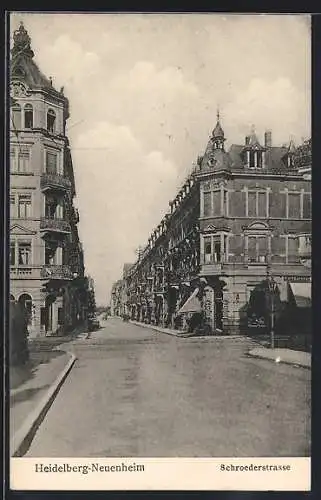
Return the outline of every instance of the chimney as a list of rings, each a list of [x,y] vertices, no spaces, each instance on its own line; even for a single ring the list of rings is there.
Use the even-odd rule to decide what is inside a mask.
[[[272,147],[272,133],[269,129],[268,131],[266,131],[264,135],[265,141],[265,147]]]
[[[245,145],[249,145],[250,140],[250,136],[248,134],[245,138]]]

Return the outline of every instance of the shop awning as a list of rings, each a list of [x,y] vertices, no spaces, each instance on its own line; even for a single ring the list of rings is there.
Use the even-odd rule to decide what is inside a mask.
[[[311,307],[312,305],[311,294],[311,283],[289,283],[297,306],[306,308],[307,307]]]
[[[191,295],[180,309],[177,314],[188,313],[199,312],[202,310],[201,305],[201,303],[197,296],[198,292],[199,292],[199,288],[196,288]]]

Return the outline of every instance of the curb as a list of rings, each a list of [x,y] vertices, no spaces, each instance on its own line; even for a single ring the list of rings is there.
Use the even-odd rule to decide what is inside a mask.
[[[149,328],[157,332],[166,334],[172,336],[179,337],[183,337],[184,334],[183,333],[179,334],[173,333],[174,332],[164,330],[154,326],[154,325],[142,323],[131,320],[129,320],[129,323],[145,328]]]
[[[145,328],[149,328],[157,332],[162,333],[180,338],[184,338],[207,339],[213,339],[217,340],[222,339],[220,340],[229,339],[248,339],[250,338],[243,335],[197,335],[193,333],[179,332],[181,333],[175,333],[171,330],[166,330],[161,328],[154,325],[137,322],[133,320],[129,320],[129,323]]]
[[[280,359],[279,363],[290,365],[295,367],[302,368],[306,369],[311,370],[311,366],[306,365],[299,362],[294,362]],[[260,359],[263,359],[274,363],[277,364],[274,359],[268,357],[262,356],[255,354],[247,353],[245,354],[249,357]]]
[[[66,351],[71,357],[64,369],[58,376],[40,402],[31,414],[26,420],[22,426],[13,437],[10,443],[10,453],[12,457],[22,457],[28,450],[37,430],[42,422],[54,400],[76,360],[76,356],[70,352]]]

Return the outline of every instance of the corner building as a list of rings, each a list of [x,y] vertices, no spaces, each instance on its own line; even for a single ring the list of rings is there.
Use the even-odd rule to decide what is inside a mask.
[[[299,171],[297,150],[291,140],[287,147],[272,146],[272,132],[266,131],[263,144],[261,144],[254,130],[245,138],[244,144],[233,144],[227,153],[224,147],[225,138],[218,116],[218,121],[203,157],[199,163],[199,170],[196,175],[200,186],[200,242],[201,264],[200,276],[205,278],[207,283],[205,290],[208,316],[212,329],[218,328],[233,333],[239,331],[248,324],[248,306],[251,299],[256,302],[257,316],[264,309],[265,295],[260,293],[259,285],[272,275],[278,286],[281,300],[288,301],[289,286],[295,293],[293,283],[307,283],[311,281],[310,267],[305,265],[304,255],[300,251],[300,235],[311,233],[311,182]],[[303,294],[309,295],[308,286],[303,286]]]
[[[266,307],[267,295],[264,284],[271,275],[277,284],[281,302],[288,303],[291,292],[294,297],[297,293],[311,299],[311,216],[311,140],[297,149],[291,140],[288,146],[273,146],[271,131],[265,133],[263,144],[259,141],[254,129],[245,137],[244,144],[232,144],[229,151],[225,150],[225,135],[218,115],[216,124],[203,155],[197,159],[197,164],[170,205],[170,210],[152,233],[146,246],[142,250],[136,263],[130,268],[126,278],[127,300],[126,306],[130,312],[132,319],[177,328],[184,328],[184,315],[179,314],[181,307],[196,296],[200,298],[201,307],[211,331],[231,334],[245,331],[248,327],[250,309],[258,316],[267,315]]]
[[[10,299],[20,302],[27,310],[30,336],[47,335],[53,334],[60,330],[67,331],[86,318],[86,280],[84,276],[83,250],[78,234],[79,215],[73,204],[75,194],[75,185],[72,161],[66,130],[66,122],[69,117],[69,103],[61,88],[58,92],[53,86],[52,80],[43,75],[34,61],[34,54],[30,45],[31,40],[22,23],[13,35],[14,43],[11,53],[10,73]]]

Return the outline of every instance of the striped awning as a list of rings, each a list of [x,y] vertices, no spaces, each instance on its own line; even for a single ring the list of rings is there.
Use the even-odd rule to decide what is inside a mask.
[[[311,283],[291,283],[293,282],[289,283],[289,284],[291,288],[297,307],[304,307],[302,308],[310,307],[312,306],[311,291]]]
[[[197,296],[198,292],[199,292],[199,288],[196,288],[191,295],[180,309],[177,314],[188,313],[199,312],[202,310],[201,305],[201,303]]]

